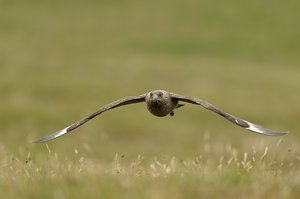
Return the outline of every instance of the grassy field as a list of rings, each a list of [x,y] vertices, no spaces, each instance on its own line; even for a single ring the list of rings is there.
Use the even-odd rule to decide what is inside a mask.
[[[297,198],[300,193],[300,147],[299,142],[300,90],[300,48],[299,1],[192,1],[82,1],[14,1],[0,0],[0,146],[0,195],[6,198],[140,198],[267,198]],[[112,110],[91,121],[67,136],[45,144],[32,144],[32,140],[56,131],[89,114],[104,104],[128,95],[138,95],[154,89],[163,89],[178,93],[202,98],[233,114],[270,128],[290,132],[285,137],[267,137],[252,133],[233,125],[216,115],[200,107],[189,105],[177,110],[174,117],[157,118],[148,113],[143,103]]]

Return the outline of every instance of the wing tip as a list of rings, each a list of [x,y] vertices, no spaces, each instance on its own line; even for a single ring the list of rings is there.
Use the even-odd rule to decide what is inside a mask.
[[[265,135],[270,136],[282,136],[287,134],[290,132],[282,132],[276,131],[269,129],[266,128],[256,124],[251,123],[247,121],[244,121],[250,126],[245,129],[247,129],[254,132]]]
[[[49,141],[57,138],[69,132],[69,130],[68,132],[69,127],[67,127],[54,133],[41,138],[36,139],[30,142],[35,143],[41,143]]]

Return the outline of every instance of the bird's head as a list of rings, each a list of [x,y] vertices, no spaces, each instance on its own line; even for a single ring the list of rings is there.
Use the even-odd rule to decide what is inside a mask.
[[[162,90],[153,90],[155,91],[150,91],[146,96],[146,101],[154,105],[159,105],[169,98],[167,92]]]

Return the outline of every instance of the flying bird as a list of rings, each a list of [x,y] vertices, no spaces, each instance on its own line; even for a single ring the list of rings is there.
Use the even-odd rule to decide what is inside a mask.
[[[195,105],[199,105],[205,108],[218,114],[234,124],[254,132],[257,133],[270,136],[278,136],[285,135],[286,132],[275,131],[234,116],[225,112],[221,110],[217,107],[201,99],[194,97],[181,95],[162,90],[154,90],[138,96],[129,96],[110,103],[101,107],[100,109],[84,118],[70,125],[65,128],[54,133],[39,139],[32,141],[35,143],[47,142],[46,141],[52,140],[68,133],[82,125],[97,116],[109,110],[122,106],[136,103],[145,102],[147,107],[148,111],[154,115],[159,117],[163,117],[169,115],[174,116],[174,109],[184,106],[178,102],[185,102],[190,103]]]

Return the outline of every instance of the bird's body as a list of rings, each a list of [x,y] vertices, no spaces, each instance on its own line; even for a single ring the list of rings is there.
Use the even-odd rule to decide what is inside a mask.
[[[173,110],[177,107],[178,104],[178,100],[174,98],[171,97],[168,92],[161,90],[156,90],[146,94],[145,99],[148,111],[154,115],[159,117],[163,117],[169,114],[173,115],[174,114]]]
[[[287,133],[275,131],[265,128],[261,126],[247,121],[229,114],[221,110],[215,106],[201,99],[193,97],[180,95],[166,91],[162,90],[155,90],[138,96],[132,96],[126,97],[116,101],[110,103],[102,107],[97,111],[86,117],[61,130],[42,138],[32,141],[37,143],[41,142],[45,142],[54,139],[63,135],[77,128],[85,123],[91,119],[99,115],[104,112],[117,107],[130,104],[142,102],[146,102],[147,110],[154,115],[159,117],[163,117],[169,115],[174,116],[174,110],[184,105],[177,103],[180,101],[203,106],[203,107],[220,115],[231,122],[237,125],[254,132],[261,134],[273,136],[279,136]]]

